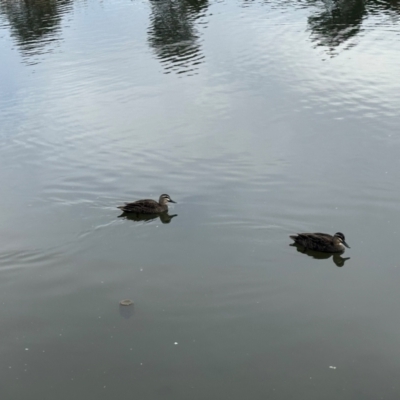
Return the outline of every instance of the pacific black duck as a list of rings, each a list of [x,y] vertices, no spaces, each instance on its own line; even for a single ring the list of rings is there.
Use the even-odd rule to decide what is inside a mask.
[[[125,205],[116,207],[127,213],[150,214],[155,214],[162,213],[168,211],[167,202],[176,203],[176,202],[172,200],[168,194],[162,194],[160,197],[158,202],[154,200],[150,199],[146,199],[140,200],[130,203],[125,203]]]
[[[322,233],[301,233],[294,235],[290,235],[290,238],[294,240],[295,243],[305,248],[306,249],[323,252],[334,253],[343,252],[345,249],[345,247],[350,248],[346,242],[344,234],[340,232],[336,232],[333,236],[328,234]]]

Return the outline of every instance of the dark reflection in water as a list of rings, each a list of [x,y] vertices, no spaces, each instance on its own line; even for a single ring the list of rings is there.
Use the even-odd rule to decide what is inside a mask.
[[[324,0],[325,9],[319,13],[308,17],[308,23],[312,33],[311,40],[317,43],[317,45],[327,47],[330,54],[334,55],[335,48],[358,34],[360,30],[361,25],[366,13],[366,8],[364,0],[354,0],[336,1]]]
[[[368,3],[363,0],[340,0],[336,1],[330,0],[324,0],[322,10],[308,18],[309,29],[312,31],[311,40],[319,46],[323,46],[327,48],[328,53],[332,56],[337,54],[336,48],[343,44],[348,43],[345,48],[348,49],[358,43],[350,40],[358,35],[361,31],[361,27],[364,20],[371,14],[380,14],[385,13],[395,17],[393,22],[398,22],[398,14],[400,10],[399,2],[397,0],[391,1],[373,1]],[[323,4],[318,1],[315,5]]]
[[[167,224],[170,223],[173,218],[177,216],[177,214],[170,215],[166,212],[158,214],[151,214],[129,213],[125,213],[125,212],[118,216],[120,217],[118,218],[122,218],[134,221],[142,221],[149,222],[158,218],[160,218],[160,219],[163,224]]]
[[[195,24],[198,19],[203,17],[208,7],[208,0],[151,0],[151,6],[152,12],[150,18],[150,27],[148,31],[149,41],[150,45],[154,50],[164,67],[167,74],[173,71],[177,73],[194,74],[199,64],[201,64],[204,57],[201,52],[201,47],[199,42],[200,34]]]
[[[347,258],[342,257],[342,253],[330,253],[318,252],[306,249],[304,247],[294,244],[290,244],[290,246],[295,247],[296,247],[297,251],[307,255],[313,258],[318,260],[325,259],[332,257],[334,264],[339,267],[343,267],[346,261],[350,259],[350,257],[345,257]]]
[[[48,52],[47,47],[50,43],[60,39],[60,24],[63,14],[72,9],[72,0],[0,0],[0,13],[5,16],[9,23],[12,36],[24,56],[29,58],[27,59],[28,63],[35,63],[32,57]]]
[[[150,0],[151,7],[150,24],[147,41],[164,67],[165,73],[194,74],[205,59],[202,52],[200,27],[206,27],[208,21],[204,17],[210,5],[208,0]],[[400,13],[400,0],[383,1],[345,0],[311,0],[306,3],[301,3],[301,8],[309,7],[313,10],[308,19],[308,26],[311,33],[310,40],[318,46],[324,47],[331,56],[336,55],[341,44],[347,50],[358,43],[355,38],[361,34],[363,22],[370,16],[386,14],[389,23],[398,23]],[[64,15],[72,10],[73,0],[0,0],[0,14],[4,16],[10,28],[11,34],[27,63],[34,64],[38,62],[36,56],[49,52],[53,49],[52,44],[62,39],[61,22]],[[299,2],[287,1],[273,5],[287,10],[299,8]],[[246,7],[263,1],[243,0]]]
[[[119,313],[121,317],[125,319],[129,319],[132,315],[134,315],[134,305],[128,306],[119,305]]]

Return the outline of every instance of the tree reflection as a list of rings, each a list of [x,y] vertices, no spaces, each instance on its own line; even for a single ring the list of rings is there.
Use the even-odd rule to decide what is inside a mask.
[[[208,7],[208,0],[150,0],[151,6],[150,27],[148,31],[149,43],[162,63],[167,73],[174,71],[177,73],[193,73],[198,67],[204,57],[201,52],[201,47],[199,43],[200,34],[195,24],[197,20],[203,16]]]
[[[365,5],[364,0],[343,0],[335,2],[328,0],[324,0],[325,9],[319,13],[308,18],[308,23],[312,33],[311,39],[319,45],[327,47],[332,55],[334,54],[334,49],[359,33],[361,24],[365,14]]]
[[[355,44],[350,39],[357,36],[360,32],[361,26],[363,22],[369,15],[373,14],[392,13],[397,16],[400,9],[398,0],[384,1],[371,1],[367,2],[364,0],[323,0],[324,8],[319,12],[309,17],[307,22],[312,33],[311,38],[317,45],[327,47],[330,54],[334,55],[338,46],[348,43],[348,48]],[[311,4],[316,5],[321,3],[313,0]]]
[[[0,0],[0,11],[7,19],[9,23],[12,37],[16,40],[18,46],[24,55],[32,56],[44,53],[47,44],[56,40],[59,32],[62,15],[72,7],[72,0]]]

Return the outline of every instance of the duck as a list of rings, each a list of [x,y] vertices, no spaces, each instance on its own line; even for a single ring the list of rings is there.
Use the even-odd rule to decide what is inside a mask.
[[[161,194],[158,202],[154,200],[150,199],[146,199],[140,200],[130,203],[125,203],[125,205],[116,207],[127,213],[150,214],[157,214],[162,213],[168,211],[167,202],[176,203],[176,202],[172,200],[168,194]]]
[[[350,248],[350,246],[346,243],[344,234],[340,232],[336,232],[333,236],[328,234],[322,233],[301,233],[293,235],[290,235],[290,237],[296,244],[301,246],[308,250],[312,250],[321,252],[334,253],[345,252],[345,247]]]

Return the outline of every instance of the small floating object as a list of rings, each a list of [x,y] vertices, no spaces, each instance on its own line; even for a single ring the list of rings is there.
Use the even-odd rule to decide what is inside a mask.
[[[330,369],[336,369],[336,366],[329,366]]]
[[[128,306],[133,305],[133,301],[132,301],[129,299],[125,299],[123,300],[122,300],[118,303],[122,306]]]

